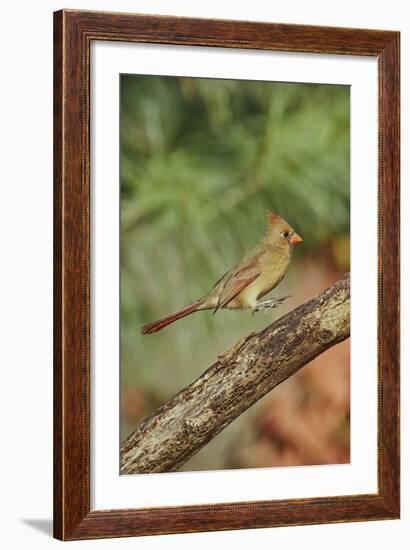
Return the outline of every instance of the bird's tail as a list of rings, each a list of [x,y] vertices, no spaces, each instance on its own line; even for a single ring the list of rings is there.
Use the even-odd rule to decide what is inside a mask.
[[[142,327],[140,332],[144,335],[151,334],[156,332],[164,328],[170,324],[198,310],[205,300],[200,299],[172,313]]]

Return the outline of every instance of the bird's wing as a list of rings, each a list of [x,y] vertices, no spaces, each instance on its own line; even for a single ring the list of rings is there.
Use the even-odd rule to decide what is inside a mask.
[[[256,262],[255,262],[232,272],[231,276],[227,278],[219,296],[217,305],[214,311],[214,314],[220,308],[224,307],[232,300],[243,290],[253,282],[260,275],[260,271]]]

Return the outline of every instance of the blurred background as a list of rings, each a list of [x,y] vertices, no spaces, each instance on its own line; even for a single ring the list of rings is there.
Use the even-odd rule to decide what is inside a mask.
[[[145,417],[195,379],[216,360],[216,356],[249,332],[259,330],[337,281],[349,268],[349,177],[350,91],[348,86],[300,84],[130,75],[121,75],[121,155],[121,439],[125,438]],[[200,470],[337,463],[350,462],[349,341],[331,348],[244,413],[179,470]],[[290,270],[280,285],[271,294],[276,297],[292,295],[280,309],[256,313],[221,310],[214,316],[206,312],[198,312],[153,335],[141,336],[140,327],[204,295],[219,277],[232,267],[264,234],[267,208],[282,215],[305,240],[295,250]]]

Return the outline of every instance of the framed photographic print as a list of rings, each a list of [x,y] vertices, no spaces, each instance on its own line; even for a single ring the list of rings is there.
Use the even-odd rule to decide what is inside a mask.
[[[54,218],[54,534],[65,540],[399,518],[399,32],[64,10],[54,13],[54,179],[55,185]]]

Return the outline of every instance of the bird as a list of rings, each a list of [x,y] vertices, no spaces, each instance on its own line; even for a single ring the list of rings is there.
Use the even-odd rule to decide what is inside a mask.
[[[259,300],[276,287],[283,279],[289,267],[294,246],[304,241],[287,222],[278,214],[268,209],[267,216],[266,231],[261,241],[248,252],[241,261],[228,271],[219,279],[205,296],[172,313],[142,327],[140,332],[144,335],[153,334],[180,319],[197,311],[212,310],[214,314],[221,309],[258,311],[269,308],[274,308],[281,304],[288,296],[263,301]]]

